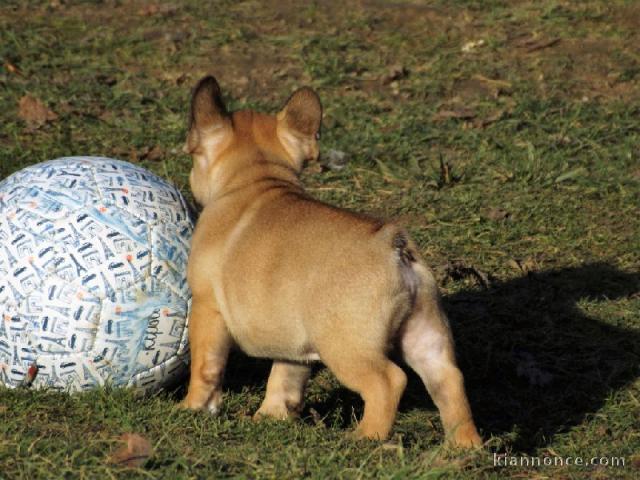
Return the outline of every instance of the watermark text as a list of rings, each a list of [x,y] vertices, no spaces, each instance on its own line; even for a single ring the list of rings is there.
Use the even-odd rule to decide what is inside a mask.
[[[595,456],[591,457],[571,456],[509,456],[503,454],[493,453],[493,465],[496,467],[536,467],[559,466],[567,466],[590,467],[596,466],[613,467],[625,467],[625,458],[613,456]]]

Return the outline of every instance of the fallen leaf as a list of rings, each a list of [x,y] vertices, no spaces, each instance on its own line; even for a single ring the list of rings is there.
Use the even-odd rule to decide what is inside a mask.
[[[38,99],[29,95],[24,95],[19,102],[19,110],[18,114],[20,118],[26,122],[28,126],[37,128],[43,125],[48,121],[52,121],[58,118],[57,114],[48,108]]]
[[[178,7],[175,5],[150,4],[145,6],[138,11],[139,16],[151,16],[159,14],[166,16],[170,16],[178,11]]]
[[[402,65],[392,65],[389,69],[387,74],[382,77],[382,83],[385,85],[390,84],[390,83],[404,78],[408,76],[409,72],[407,68]]]
[[[478,80],[491,86],[500,88],[505,89],[512,89],[512,83],[507,81],[496,79],[492,79],[480,74],[474,74],[471,78]]]
[[[532,38],[528,38],[521,41],[516,44],[517,47],[524,48],[528,53],[543,49],[551,47],[555,45],[560,42],[560,38],[545,39],[541,39],[533,37]]]
[[[436,121],[440,121],[448,119],[458,119],[467,120],[475,118],[476,114],[473,109],[461,107],[463,108],[448,110],[442,110],[436,113],[432,118]]]
[[[536,270],[538,266],[535,260],[531,257],[527,257],[527,258],[521,261],[516,259],[508,259],[507,264],[514,269],[525,274]]]
[[[491,208],[485,212],[483,216],[488,219],[494,221],[498,221],[506,219],[510,216],[510,212],[504,209],[498,207],[496,208]]]
[[[549,136],[549,139],[557,145],[563,146],[570,145],[572,142],[571,138],[568,136],[560,133],[556,133]]]
[[[153,30],[148,30],[144,32],[142,36],[145,41],[153,41],[161,38],[164,37],[165,33],[162,29],[151,29]]]
[[[189,74],[184,73],[180,75],[175,79],[175,84],[179,86],[186,82],[190,77]]]
[[[515,175],[513,172],[505,171],[500,171],[496,169],[491,172],[494,178],[495,178],[502,182],[508,182],[512,181],[515,177]]]
[[[137,161],[142,160],[156,161],[162,158],[164,152],[160,146],[156,145],[151,147],[147,146],[137,149],[133,148],[128,152],[129,156],[129,160],[134,163]]]
[[[144,158],[150,161],[156,161],[160,159],[161,159],[164,154],[163,150],[160,146],[156,145],[149,150]]]
[[[461,51],[464,53],[469,53],[478,47],[484,46],[485,42],[483,39],[479,39],[481,40],[470,41],[466,43],[462,46]]]
[[[527,258],[520,262],[521,267],[523,271],[523,272],[527,273],[533,271],[537,269],[538,265],[534,258],[530,257],[527,257]]]
[[[240,77],[235,78],[235,83],[241,88],[243,88],[249,85],[250,81],[249,77],[245,75],[238,76]]]
[[[98,74],[96,77],[96,81],[99,83],[103,84],[110,87],[116,84],[118,80],[115,76],[107,74]]]
[[[507,265],[511,267],[513,269],[519,272],[523,271],[522,270],[520,263],[516,260],[511,258],[507,260]]]
[[[104,110],[98,115],[98,119],[104,122],[108,123],[112,121],[114,117],[114,115],[112,111],[108,110]]]
[[[128,160],[132,163],[136,163],[139,159],[139,154],[135,147],[131,147],[130,149],[126,150],[128,156]],[[122,151],[125,152],[124,148]]]
[[[125,433],[118,439],[122,442],[126,444],[112,454],[109,459],[109,463],[121,465],[129,467],[140,467],[150,458],[153,453],[152,447],[149,441],[144,437],[135,433]]]
[[[578,176],[579,176],[587,171],[584,167],[579,167],[577,168],[569,171],[557,177],[554,181],[554,183],[559,183],[573,179]]]
[[[481,128],[483,128],[493,123],[502,119],[505,113],[505,110],[496,110],[487,117],[478,119],[474,122],[474,126]]]
[[[16,66],[10,62],[5,62],[4,67],[8,72],[13,74],[20,75],[21,75],[21,73],[17,67],[18,66]]]
[[[8,407],[5,405],[0,405],[0,414],[3,414],[7,412],[8,411]]]

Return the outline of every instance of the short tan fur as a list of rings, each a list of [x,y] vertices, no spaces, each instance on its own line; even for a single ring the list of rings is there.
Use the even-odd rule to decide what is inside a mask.
[[[360,394],[365,403],[364,415],[353,435],[357,438],[385,439],[390,434],[407,376],[387,355],[398,348],[407,364],[420,375],[440,412],[447,436],[456,445],[468,447],[481,445],[465,393],[462,375],[456,364],[453,341],[433,275],[423,263],[405,231],[395,224],[343,210],[318,201],[306,194],[298,177],[306,161],[318,158],[322,108],[317,93],[306,87],[295,92],[276,116],[246,110],[230,113],[226,111],[218,82],[210,75],[199,82],[192,97],[191,122],[185,149],[194,157],[190,181],[195,198],[204,207],[194,233],[187,275],[193,296],[189,330],[191,350],[191,379],[183,407],[218,412],[222,399],[222,381],[229,350],[235,345],[250,355],[274,359],[265,399],[255,417],[289,418],[300,412],[312,361],[321,360],[344,386]]]

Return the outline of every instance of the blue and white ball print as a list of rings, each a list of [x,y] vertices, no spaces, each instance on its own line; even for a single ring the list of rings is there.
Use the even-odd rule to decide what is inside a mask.
[[[188,359],[187,322],[190,305],[190,293],[186,280],[187,260],[194,223],[190,208],[178,190],[151,172],[126,162],[100,157],[67,157],[25,168],[0,182],[0,385],[15,387],[26,384],[70,391],[79,391],[105,384],[133,387],[142,392],[153,391],[173,383],[186,372]]]

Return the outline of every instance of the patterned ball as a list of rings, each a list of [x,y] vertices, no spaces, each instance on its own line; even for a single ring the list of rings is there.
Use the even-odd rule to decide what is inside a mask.
[[[84,390],[108,383],[115,386],[130,386],[146,393],[171,385],[186,372],[188,359],[187,322],[191,295],[186,280],[186,267],[194,220],[189,206],[176,188],[147,170],[122,161],[95,157],[71,157],[57,159],[25,168],[0,182],[0,385],[11,387],[26,385],[72,391]]]

